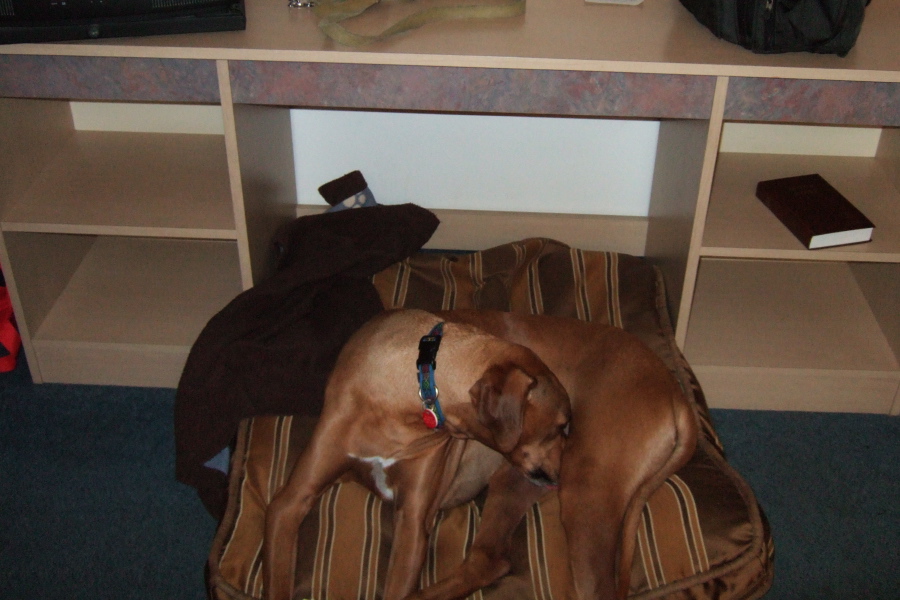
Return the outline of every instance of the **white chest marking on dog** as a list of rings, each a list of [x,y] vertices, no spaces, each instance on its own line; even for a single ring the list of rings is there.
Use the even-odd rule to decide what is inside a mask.
[[[349,455],[353,458],[371,465],[373,482],[385,500],[394,500],[394,490],[388,486],[386,469],[396,463],[396,459],[379,457],[360,457]]]

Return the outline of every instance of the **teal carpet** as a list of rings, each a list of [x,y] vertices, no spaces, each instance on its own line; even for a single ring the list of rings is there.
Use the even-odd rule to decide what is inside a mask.
[[[204,566],[215,525],[192,490],[174,481],[172,411],[175,390],[61,385],[32,386],[25,365],[0,379],[0,598],[21,600],[140,599],[205,599]],[[772,524],[776,546],[776,575],[768,599],[900,599],[900,417],[730,411],[714,411],[713,417],[733,465],[749,480]]]
[[[900,599],[900,417],[784,412],[728,411],[713,411],[714,422],[732,464],[752,486],[772,526],[775,543],[775,578],[767,600]]]
[[[89,599],[205,599],[204,564],[216,525],[192,490],[174,480],[174,444],[172,418],[174,390],[58,385],[33,386],[23,368],[0,377],[0,598],[22,600]]]

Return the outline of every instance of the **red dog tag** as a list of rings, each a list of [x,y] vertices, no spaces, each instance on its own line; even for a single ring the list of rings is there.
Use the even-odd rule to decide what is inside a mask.
[[[436,413],[433,409],[425,408],[422,415],[424,423],[429,429],[433,429],[437,428],[438,424],[438,418]]]

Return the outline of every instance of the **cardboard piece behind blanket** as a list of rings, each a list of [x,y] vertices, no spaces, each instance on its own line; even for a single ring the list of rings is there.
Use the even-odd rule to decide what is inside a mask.
[[[190,352],[176,392],[174,415],[177,479],[195,488],[208,511],[218,519],[223,514],[227,495],[226,474],[203,465],[232,442],[242,418],[267,414],[320,414],[326,381],[338,353],[351,334],[383,308],[370,277],[421,249],[440,223],[430,211],[411,204],[348,210],[299,218],[281,230],[274,241],[279,255],[277,273],[236,297],[207,323]]]

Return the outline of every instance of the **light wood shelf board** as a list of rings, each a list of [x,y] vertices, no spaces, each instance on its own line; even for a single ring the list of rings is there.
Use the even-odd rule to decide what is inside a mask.
[[[45,382],[51,382],[99,385],[119,385],[176,388],[191,346],[174,346],[64,342],[40,340],[35,343],[35,348],[42,370]]]
[[[54,235],[48,236],[30,233],[4,232],[3,237],[12,268],[5,272],[14,302],[19,302],[17,314],[21,326],[32,337],[40,327],[93,245],[93,239],[85,236]]]
[[[692,317],[685,348],[687,359],[695,366],[780,368],[896,372],[900,371],[900,364],[847,264],[843,263],[803,263],[783,261],[767,261],[704,259],[701,264]]]
[[[237,244],[239,269],[243,288],[248,290],[253,284],[253,272],[251,254],[249,245],[244,195],[240,160],[239,143],[237,137],[235,111],[227,61],[217,60],[216,68],[223,118],[223,135],[225,144],[231,201],[231,207],[235,224]]]
[[[900,190],[900,128],[890,128],[882,130],[876,155],[877,159],[893,182],[895,188]]]
[[[35,343],[56,342],[140,345],[190,346],[210,318],[241,291],[235,244],[227,242],[98,237],[34,336]]]
[[[72,131],[73,125],[68,103],[57,101],[33,100],[2,98],[0,102],[0,143],[5,159],[0,174],[0,214],[28,189],[42,166],[48,162]]]
[[[705,202],[711,177],[715,149],[721,125],[721,118],[714,116],[711,122],[678,120],[661,122],[660,127],[648,218],[647,254],[661,269],[665,278],[667,298],[674,323],[678,323],[680,315],[689,315],[690,306],[682,301],[686,294],[684,290],[693,288],[692,245],[698,223],[697,212],[705,211]],[[726,86],[726,81],[719,81],[713,107],[714,115],[720,114]]]
[[[853,263],[849,267],[879,324],[880,328],[894,352],[896,356],[900,357],[900,307],[900,263],[887,264],[869,263]]]
[[[148,236],[157,228],[191,229],[203,238],[207,229],[216,238],[224,231],[235,230],[223,138],[216,135],[131,133],[78,131],[68,138],[18,201],[8,206],[2,218],[5,229],[37,224],[100,227],[128,226],[134,228],[145,228]]]
[[[692,307],[700,258],[700,250],[708,209],[718,149],[721,143],[722,130],[724,125],[723,119],[729,82],[728,77],[719,77],[717,80],[708,132],[705,142],[698,185],[697,200],[694,208],[690,239],[682,247],[681,252],[685,258],[685,270],[683,274],[675,274],[681,281],[679,298],[673,297],[673,314],[675,326],[675,341],[680,348],[684,348]]]
[[[152,227],[140,226],[90,225],[14,222],[6,222],[2,224],[3,231],[80,235],[95,235],[139,237],[226,240],[235,240],[237,236],[235,229],[225,229],[221,230],[200,228]]]
[[[647,235],[647,219],[642,217],[489,211],[456,210],[452,209],[432,209],[441,222],[437,230],[425,245],[426,249],[447,250],[481,250],[531,237],[544,237],[561,241],[573,247],[588,250],[621,252],[643,257]],[[329,207],[322,205],[297,205],[295,214],[299,217],[320,214]]]
[[[719,155],[703,239],[703,255],[816,260],[854,260],[895,262],[900,261],[900,193],[878,159],[861,157],[808,156],[725,153]],[[818,172],[877,225],[869,243],[808,251],[754,194],[758,181]]]
[[[891,414],[892,406],[900,384],[900,373],[803,369],[732,367],[693,365],[693,370],[702,383],[705,396],[710,408],[866,413]]]
[[[709,123],[702,121],[665,121],[660,123],[660,128],[648,217],[648,232],[646,253],[662,271],[665,278],[668,305],[675,323],[680,313],[688,256],[698,202],[698,192],[701,186],[704,149],[709,131]]]
[[[45,236],[28,233],[0,232],[1,252],[6,282],[22,342],[22,348],[28,362],[32,379],[36,384],[44,381],[33,341],[33,332],[37,331],[92,244],[92,239],[84,236]]]
[[[811,251],[806,249],[790,250],[783,250],[777,249],[704,247],[702,256],[712,258],[739,258],[773,260],[810,261],[812,262],[831,261],[891,263],[900,262],[900,253],[873,253],[854,250],[857,245]]]
[[[257,283],[274,271],[276,263],[271,241],[279,228],[292,220],[296,210],[297,195],[290,110],[284,108],[242,105],[235,105],[233,109],[236,137],[235,150],[239,158],[240,179],[242,215],[237,219],[246,223],[246,233],[248,260],[252,274],[245,287]]]
[[[145,37],[56,44],[29,44],[8,46],[4,52],[27,54],[113,55],[117,56],[264,60],[516,68],[535,68],[728,75],[900,81],[896,31],[899,19],[893,2],[874,2],[868,9],[862,33],[853,51],[846,57],[800,53],[762,56],[718,39],[695,20],[677,0],[653,0],[636,7],[586,4],[583,0],[529,0],[524,17],[480,22],[467,21],[438,23],[361,50],[341,48],[326,38],[319,30],[312,11],[287,9],[286,3],[267,0],[246,0],[248,25],[246,31]],[[415,3],[383,3],[352,25],[357,31],[370,31],[383,27],[414,9],[434,5],[436,0],[420,0]]]

